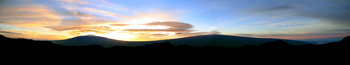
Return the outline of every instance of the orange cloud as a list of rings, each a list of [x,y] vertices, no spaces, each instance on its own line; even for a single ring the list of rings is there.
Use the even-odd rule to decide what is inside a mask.
[[[69,36],[61,35],[47,34],[35,34],[31,35],[27,34],[5,34],[4,36],[12,38],[24,38],[28,39],[41,40],[60,40],[70,38]]]
[[[59,25],[61,21],[62,20],[60,15],[56,14],[56,13],[54,10],[50,9],[45,6],[41,5],[18,5],[20,6],[6,7],[1,7],[0,10],[0,18],[2,18],[0,24],[15,25],[15,26],[26,27],[31,27],[46,26]],[[26,13],[23,13],[24,12]]]
[[[4,24],[17,26],[22,27],[30,27],[28,28],[32,27],[35,27],[46,26],[59,25],[61,21],[60,20],[56,20],[42,19],[36,19],[38,20],[24,21],[14,21],[4,22],[0,22],[0,24]]]
[[[0,11],[1,11],[0,13],[0,17],[9,18],[49,18],[56,19],[61,17],[57,15],[54,10],[50,9],[43,5],[19,5],[21,6],[6,7],[2,7]],[[20,13],[22,12],[29,12],[27,13]]]
[[[60,11],[56,12],[55,10],[42,5],[38,5],[39,3],[27,5],[23,4],[17,6],[5,7],[1,7],[0,14],[0,24],[12,25],[18,27],[25,29],[37,30],[33,31],[20,31],[19,35],[13,35],[18,32],[12,32],[0,31],[1,34],[6,33],[7,36],[24,38],[39,39],[43,39],[44,36],[51,37],[58,37],[56,38],[47,38],[50,39],[65,39],[71,36],[76,36],[88,34],[92,34],[100,36],[108,37],[113,39],[126,40],[137,40],[144,41],[165,39],[169,39],[181,37],[195,34],[189,33],[194,30],[188,30],[193,27],[191,24],[179,22],[176,22],[177,18],[176,15],[171,14],[168,12],[164,13],[160,12],[154,12],[142,13],[138,12],[101,0],[101,1],[105,6],[109,6],[128,11],[132,13],[132,15],[121,15],[110,11],[92,8],[81,6],[70,6],[62,5],[69,13]],[[57,0],[67,4],[75,4],[94,5],[94,4],[81,0]],[[107,18],[101,17],[96,16],[96,14],[101,15],[105,15],[122,19],[123,20],[118,22],[109,20]],[[51,33],[58,33],[54,35],[48,35]],[[40,31],[40,33],[36,32],[35,31]],[[47,29],[51,29],[48,32]]]
[[[28,39],[41,40],[60,40],[64,39],[71,38],[70,36],[55,34],[46,34],[34,31],[0,31],[1,35],[3,35],[7,37],[14,38],[24,38]]]
[[[163,31],[170,32],[191,32],[191,30],[171,30],[157,29],[124,29],[123,31],[137,32],[146,32],[150,31],[157,32],[163,32],[161,31],[165,32]]]
[[[54,26],[52,27],[48,27],[46,28],[50,28],[54,30],[59,31],[74,30],[80,30],[93,29],[97,30],[110,31],[115,31],[109,28],[110,27],[102,26]]]
[[[109,26],[126,26],[130,24],[128,24],[109,24]]]

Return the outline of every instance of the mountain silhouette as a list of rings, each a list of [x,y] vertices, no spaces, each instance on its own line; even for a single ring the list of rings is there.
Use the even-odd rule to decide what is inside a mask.
[[[345,37],[339,42],[344,43],[350,43],[350,36],[346,36],[348,37]]]
[[[119,45],[120,46],[124,46],[126,45],[126,41],[123,41],[115,40],[103,37],[90,35],[85,35],[87,36],[80,36],[64,40],[52,41],[55,43],[60,45],[71,46],[82,46],[93,45],[93,44],[102,46],[103,47],[111,47]]]
[[[0,35],[0,39],[6,39],[6,37],[2,35]]]
[[[241,47],[245,45],[258,45],[269,42],[273,41],[280,40],[284,41],[292,45],[303,45],[312,43],[314,42],[306,42],[302,41],[288,40],[281,39],[263,38],[258,38],[242,37],[236,36],[222,35],[217,34],[213,35],[204,35],[189,37],[176,39],[166,40],[160,40],[161,43],[162,42],[167,42],[165,41],[172,43],[172,44],[178,46],[176,45],[181,45],[186,44],[192,46],[202,47],[206,46],[221,47]],[[155,41],[158,42],[160,42],[159,41]]]
[[[281,40],[276,40],[278,41],[274,41],[266,43],[259,45],[259,47],[264,47],[277,48],[289,47],[293,45],[291,45]]]
[[[242,61],[255,62],[264,60],[265,61],[272,62],[270,61],[277,62],[290,63],[294,63],[295,60],[300,61],[318,61],[333,60],[340,61],[347,58],[348,54],[349,45],[348,41],[350,36],[346,37],[339,42],[335,42],[324,44],[317,45],[315,44],[307,44],[296,46],[282,40],[272,39],[275,41],[269,41],[265,43],[258,43],[258,45],[250,45],[248,44],[238,48],[232,48],[212,46],[196,47],[189,45],[190,43],[183,44],[175,46],[174,44],[181,44],[179,43],[172,43],[171,40],[162,40],[165,41],[170,41],[168,42],[155,41],[161,43],[154,43],[148,42],[142,46],[138,46],[132,47],[128,46],[129,43],[134,44],[143,43],[147,42],[137,42],[116,43],[117,45],[109,48],[105,48],[97,43],[95,44],[90,42],[99,42],[103,41],[108,42],[126,42],[106,38],[97,36],[80,36],[65,40],[55,41],[56,42],[70,42],[68,41],[79,42],[77,45],[82,44],[87,41],[81,41],[86,39],[89,43],[82,46],[68,46],[56,45],[60,43],[56,43],[54,44],[49,41],[38,41],[29,39],[17,38],[8,38],[4,36],[0,35],[0,39],[2,43],[1,48],[4,48],[4,56],[8,56],[12,58],[34,57],[36,58],[40,57],[51,58],[56,56],[59,58],[75,58],[79,57],[82,59],[90,58],[88,59],[97,59],[116,58],[120,59],[124,57],[127,58],[147,58],[145,59],[153,58],[151,59],[158,58],[179,59],[198,60],[207,60],[212,61],[212,59],[219,61],[230,59],[232,59],[228,61]],[[246,39],[255,41],[257,38],[252,38],[232,36],[218,35],[220,36],[211,36],[214,37],[219,37],[215,39],[221,39],[220,37],[224,37],[242,40],[238,43],[244,43]],[[202,39],[205,42],[203,39],[207,39],[210,35],[203,36],[198,36],[179,39],[171,39],[174,40],[182,40],[191,39],[195,41],[198,39]],[[69,43],[61,43],[62,44],[71,44]],[[289,41],[294,41],[292,40],[286,40]],[[106,44],[109,45],[114,45],[112,44]],[[221,59],[226,58],[228,59]],[[260,40],[260,38],[257,39]]]
[[[20,38],[8,38],[2,35],[0,35],[0,40],[2,44],[1,45],[2,48],[6,48],[14,50],[29,50],[34,49],[38,50],[38,49],[40,50],[44,48],[47,49],[51,49],[59,47],[60,47],[62,46],[53,43],[49,41],[40,41],[28,39]]]
[[[303,45],[313,43],[311,42],[307,42],[291,40],[278,39],[264,38],[254,38],[244,37],[234,36],[224,35],[220,35],[214,34],[216,35],[204,35],[189,37],[174,39],[165,40],[153,41],[123,41],[111,39],[103,37],[95,36],[80,36],[64,40],[54,41],[53,42],[57,44],[71,46],[82,46],[94,44],[100,45],[107,48],[109,47],[118,46],[128,46],[133,47],[140,46],[144,46],[148,44],[157,43],[168,42],[173,45],[177,46],[182,45],[187,45],[197,47],[203,47],[207,46],[218,47],[241,47],[245,45],[258,45],[269,42],[273,41],[280,40],[284,41],[292,45]]]

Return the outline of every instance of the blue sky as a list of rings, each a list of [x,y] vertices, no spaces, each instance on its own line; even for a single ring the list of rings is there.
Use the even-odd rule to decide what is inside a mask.
[[[64,39],[82,35],[91,34],[121,40],[142,41],[168,39],[207,34],[213,34],[213,30],[217,34],[252,37],[291,39],[307,39],[320,38],[343,37],[349,35],[350,29],[349,25],[350,23],[350,2],[346,0],[276,0],[2,0],[0,9],[0,34],[10,37],[53,40]],[[111,24],[116,24],[116,26],[111,26]]]

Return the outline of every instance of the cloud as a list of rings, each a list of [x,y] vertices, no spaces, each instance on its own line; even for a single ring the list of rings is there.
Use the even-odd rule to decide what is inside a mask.
[[[138,38],[132,38],[132,40],[140,41],[144,41],[159,40],[164,40],[169,39],[180,38],[185,37],[196,36],[201,35],[212,34],[212,32],[144,32],[140,33],[134,33],[133,35]]]
[[[70,31],[69,34],[73,36],[78,36],[82,34],[83,33],[95,33],[92,35],[99,34],[105,34],[109,32],[97,30],[89,29],[84,29],[84,30]]]
[[[6,21],[7,22],[3,21],[0,21],[0,24],[12,25],[16,26],[29,28],[33,27],[48,26],[59,25],[61,21],[62,20],[50,19],[33,19],[29,21],[18,21],[14,20]],[[25,19],[20,19],[23,20],[27,20]]]
[[[288,3],[279,3],[283,5],[277,5],[272,7],[266,6],[262,6],[259,8],[265,8],[263,9],[255,9],[255,12],[263,13],[268,15],[271,16],[269,17],[274,16],[293,17],[298,16],[313,18],[329,22],[336,25],[350,25],[350,13],[348,13],[350,10],[350,4],[348,4],[349,0],[315,0],[311,1],[299,1]],[[286,16],[282,16],[285,15],[288,14],[290,14]],[[279,2],[281,1],[276,1]],[[326,4],[328,5],[325,5]]]
[[[19,5],[19,6],[3,7],[1,7],[0,17],[3,18],[45,18],[56,19],[61,17],[57,15],[54,10],[50,9],[43,5]]]
[[[128,26],[130,24],[109,24],[109,26]]]
[[[135,13],[139,13],[137,12],[124,7],[120,6],[116,4],[113,4],[103,0],[99,0],[103,3],[114,7],[120,8],[118,9],[121,9]]]
[[[158,32],[191,32],[191,30],[171,30],[157,29],[126,29],[122,30],[125,31],[138,32],[145,32],[149,31]]]
[[[84,12],[78,11],[73,11],[69,14],[77,16],[92,16],[92,15]]]
[[[97,30],[110,31],[114,31],[108,27],[104,26],[54,26],[52,27],[48,27],[46,28],[50,28],[57,31],[61,31],[74,30],[80,30],[93,29]]]
[[[49,28],[56,31],[68,31],[69,34],[73,36],[78,36],[82,34],[89,33],[105,36],[108,35],[116,35],[118,36],[120,34],[126,35],[130,35],[139,38],[139,37],[143,39],[136,39],[139,40],[157,40],[174,38],[187,36],[198,35],[199,33],[193,34],[195,33],[189,33],[193,31],[194,30],[188,30],[192,28],[192,25],[187,23],[178,22],[172,21],[169,21],[165,22],[154,22],[142,24],[130,24],[122,23],[116,24],[118,23],[112,23],[101,25],[90,25],[70,26],[50,26],[46,28]],[[161,26],[170,27],[168,28],[160,28],[156,26]],[[121,38],[115,37],[111,37],[117,39],[123,39]],[[151,38],[153,39],[146,39],[146,37]],[[153,29],[153,27],[156,27],[156,29]]]
[[[62,35],[50,34],[4,34],[4,36],[12,38],[24,38],[38,40],[60,40],[69,38],[69,36]]]
[[[0,31],[0,33],[7,34],[22,34],[20,33],[12,32],[8,31]]]
[[[300,39],[312,39],[321,38],[325,38],[340,37],[344,37],[350,35],[349,33],[306,33],[302,34],[228,34],[230,35],[237,36],[250,37],[265,38],[270,38],[285,39],[291,39],[295,40]]]
[[[120,39],[138,37],[137,39],[142,39],[147,41],[151,40],[168,39],[178,38],[180,37],[207,34],[211,33],[199,32],[192,32],[195,30],[190,30],[193,26],[190,24],[181,22],[177,22],[178,19],[176,15],[180,15],[184,12],[181,10],[166,10],[162,9],[157,10],[158,8],[147,11],[138,12],[107,1],[102,0],[91,2],[93,1],[79,0],[56,0],[52,5],[45,3],[50,1],[41,2],[35,1],[26,1],[31,4],[18,4],[18,3],[4,7],[0,5],[0,24],[9,25],[13,27],[29,30],[30,31],[22,31],[19,33],[16,32],[0,31],[0,33],[6,33],[8,36],[21,38],[44,39],[46,37],[50,37],[46,39],[66,39],[70,36],[77,36],[82,35],[86,33],[91,33],[108,37],[115,39]],[[119,11],[107,10],[103,10],[107,8],[100,8],[103,7],[107,7],[108,10],[113,8]],[[55,35],[49,35],[53,33]],[[56,38],[50,38],[52,37],[58,37]],[[58,1],[61,2],[54,3]],[[55,6],[60,5],[62,6]],[[39,31],[41,32],[34,32]]]
[[[93,32],[99,34],[103,34],[107,33],[111,31],[117,31],[109,28],[110,27],[104,26],[52,26],[50,27],[46,27],[56,31],[69,31],[69,34],[73,36],[79,36],[81,32],[82,33]]]
[[[270,7],[259,10],[257,11],[272,11],[285,10],[289,10],[294,9],[296,8],[290,5],[282,5],[278,6]]]
[[[90,4],[88,1],[84,0],[57,0],[55,1],[59,1],[71,3],[86,4]]]
[[[85,32],[92,32],[104,34],[109,32],[107,32],[101,31],[89,29],[85,29],[87,30],[81,30],[79,31],[84,33]]]
[[[100,18],[94,15],[79,11],[72,11],[72,14],[76,17],[80,19],[77,23],[82,23],[79,25],[88,24],[94,24],[104,22],[100,20],[103,18]]]
[[[2,30],[0,31],[1,35],[3,35],[7,37],[14,38],[24,38],[38,40],[60,40],[69,38],[69,36],[56,34],[47,34],[34,31],[8,31]]]
[[[115,17],[123,19],[128,19],[126,20],[132,19],[130,17],[117,14],[110,12],[96,9],[90,8],[80,8],[80,9],[89,11],[98,13],[106,15]]]
[[[217,21],[219,21],[223,18],[218,18]]]
[[[47,6],[39,5],[28,5],[22,4],[24,5],[20,5],[8,7],[1,7],[0,10],[0,24],[15,25],[15,26],[24,27],[30,27],[47,26],[58,25],[61,23],[62,17],[59,15],[55,13],[57,12],[53,10],[46,7]]]
[[[144,25],[153,26],[167,26],[171,27],[166,30],[185,30],[189,29],[193,27],[192,25],[187,23],[177,22],[167,21],[169,22],[153,22],[144,24]]]
[[[276,36],[267,36],[262,38],[271,38],[286,39],[292,39],[296,40],[301,39],[311,39],[324,38],[328,38],[341,37],[345,37],[349,35],[350,34],[335,34],[331,35],[301,35],[303,36],[299,35],[293,35],[279,36],[274,35]]]

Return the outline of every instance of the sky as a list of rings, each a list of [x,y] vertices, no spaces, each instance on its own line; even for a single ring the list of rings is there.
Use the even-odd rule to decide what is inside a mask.
[[[128,41],[147,41],[171,39],[200,35],[217,34],[248,37],[265,38],[292,39],[292,40],[309,39],[327,38],[344,37],[350,35],[350,0],[0,0],[0,34],[12,38],[24,38],[38,40],[61,40],[84,35],[93,35],[105,37],[113,39]]]

